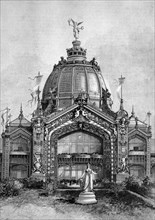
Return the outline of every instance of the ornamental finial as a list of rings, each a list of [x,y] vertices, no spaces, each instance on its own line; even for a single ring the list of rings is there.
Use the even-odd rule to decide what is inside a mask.
[[[79,23],[74,21],[73,19],[69,19],[68,22],[69,26],[72,26],[73,28],[73,34],[76,41],[77,41],[77,40],[79,37],[80,28],[82,30],[85,28],[83,26],[79,27],[83,22],[79,22]]]

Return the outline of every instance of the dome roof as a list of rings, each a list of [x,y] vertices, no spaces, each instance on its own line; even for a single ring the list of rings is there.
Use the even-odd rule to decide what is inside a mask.
[[[52,96],[52,102],[56,105],[57,109],[61,109],[69,106],[73,104],[75,100],[81,92],[86,94],[88,98],[88,103],[100,107],[101,103],[102,93],[102,89],[106,90],[106,88],[103,77],[101,73],[100,68],[94,57],[91,61],[86,61],[86,50],[80,47],[81,42],[76,39],[73,43],[73,47],[67,50],[67,60],[62,57],[61,58],[57,65],[55,64],[52,72],[49,76],[46,82],[43,90],[42,101],[43,110],[46,109]]]

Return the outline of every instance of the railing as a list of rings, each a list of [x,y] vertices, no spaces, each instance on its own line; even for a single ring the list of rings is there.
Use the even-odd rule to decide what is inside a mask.
[[[10,154],[13,155],[26,155],[30,154],[30,151],[10,151]]]
[[[58,162],[59,166],[63,165],[64,164],[85,164],[83,163],[88,164],[86,163],[94,164],[98,164],[102,163],[103,159],[103,156],[98,154],[91,155],[87,154],[62,154],[58,155]]]
[[[144,165],[145,163],[145,161],[140,161],[130,160],[129,165]]]

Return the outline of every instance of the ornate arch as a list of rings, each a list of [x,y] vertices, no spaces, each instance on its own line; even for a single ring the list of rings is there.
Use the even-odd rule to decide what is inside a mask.
[[[109,144],[106,144],[106,148],[103,149],[103,155],[106,155],[103,161],[105,162],[106,168],[110,173],[111,171],[111,166],[113,167],[112,169],[112,173],[113,173],[115,169],[113,166],[114,162],[116,160],[113,156],[115,150],[116,152],[116,148],[115,144],[116,142],[113,134],[110,134],[113,132],[107,130],[103,127],[104,128],[95,125],[88,122],[82,122],[82,125],[77,122],[73,122],[63,126],[61,126],[55,130],[50,132],[48,139],[48,144],[47,157],[48,159],[46,168],[47,168],[47,176],[54,175],[55,185],[56,187],[58,174],[57,173],[58,168],[57,153],[57,142],[59,138],[65,135],[69,135],[70,133],[78,131],[82,131],[87,132],[96,136],[107,142]],[[116,157],[117,154],[115,152],[115,157]]]

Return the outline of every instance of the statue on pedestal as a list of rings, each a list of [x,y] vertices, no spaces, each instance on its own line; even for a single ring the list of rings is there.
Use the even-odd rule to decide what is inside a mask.
[[[81,183],[83,191],[80,193],[78,199],[77,198],[76,203],[83,204],[92,204],[97,203],[97,201],[95,195],[93,191],[93,174],[98,174],[94,172],[90,167],[89,163],[88,162],[87,168],[84,172],[80,179],[81,180],[82,178],[82,185]]]
[[[127,155],[124,157],[122,157],[121,164],[120,172],[124,173],[128,173],[129,172],[128,167],[128,160]]]
[[[83,22],[79,22],[79,23],[74,21],[73,19],[69,19],[68,22],[69,26],[72,26],[73,28],[74,37],[76,41],[77,41],[77,40],[79,37],[80,28],[82,30],[85,28],[83,26],[79,27]]]
[[[37,154],[37,152],[34,156],[35,161],[34,162],[34,170],[33,168],[34,173],[41,173],[42,169],[41,162],[41,158],[40,154]]]
[[[82,179],[82,185],[81,183],[83,190],[83,191],[88,192],[92,192],[93,190],[93,173],[94,175],[98,174],[96,173],[91,169],[90,170],[90,165],[88,162],[87,168],[82,175],[80,179],[81,181]]]

